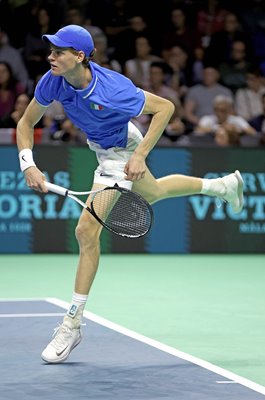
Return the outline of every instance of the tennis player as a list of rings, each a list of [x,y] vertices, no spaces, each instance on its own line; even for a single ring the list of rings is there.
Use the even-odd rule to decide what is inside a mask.
[[[243,208],[243,181],[239,171],[217,179],[204,179],[175,174],[156,180],[146,165],[146,158],[155,145],[168,123],[174,111],[174,105],[169,101],[142,90],[121,74],[102,67],[91,61],[95,50],[91,35],[82,27],[75,25],[67,25],[53,35],[44,35],[42,39],[50,44],[49,60],[51,68],[41,79],[36,87],[34,97],[17,125],[17,142],[21,169],[24,173],[27,184],[30,188],[43,192],[47,192],[44,182],[46,177],[37,167],[33,159],[33,132],[35,126],[53,100],[58,100],[63,106],[67,115],[87,136],[87,143],[96,153],[99,165],[94,174],[93,190],[112,185],[116,182],[120,185],[140,193],[148,202],[153,203],[169,197],[202,194],[219,197],[229,203],[236,214]],[[42,353],[42,359],[48,363],[58,363],[66,360],[73,348],[77,346],[82,339],[81,322],[87,298],[97,270],[100,252],[99,241],[101,226],[88,212],[83,211],[76,228],[76,236],[79,244],[80,254],[71,306],[65,316],[62,323],[56,331],[54,337]],[[152,114],[152,119],[144,138],[130,120],[142,114]]]

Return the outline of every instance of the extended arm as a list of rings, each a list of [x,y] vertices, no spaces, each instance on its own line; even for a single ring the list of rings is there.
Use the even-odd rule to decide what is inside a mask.
[[[38,190],[43,192],[47,192],[47,189],[43,182],[45,180],[45,176],[42,173],[36,166],[33,160],[32,154],[32,150],[34,143],[34,128],[38,121],[40,120],[46,109],[46,108],[37,103],[37,102],[34,98],[27,108],[24,114],[18,123],[17,128],[17,143],[21,168],[25,175],[25,179],[27,183],[27,185],[33,189]]]

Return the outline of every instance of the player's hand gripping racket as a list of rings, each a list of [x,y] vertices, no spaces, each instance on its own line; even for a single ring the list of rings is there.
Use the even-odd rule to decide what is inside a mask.
[[[44,182],[48,190],[60,195],[69,197],[78,203],[95,217],[97,221],[110,231],[121,236],[131,238],[137,238],[147,234],[151,227],[153,219],[153,211],[149,203],[141,196],[139,194],[127,189],[120,187],[116,185],[95,191],[79,192],[73,191],[46,181]],[[88,195],[91,195],[90,207],[76,196]]]

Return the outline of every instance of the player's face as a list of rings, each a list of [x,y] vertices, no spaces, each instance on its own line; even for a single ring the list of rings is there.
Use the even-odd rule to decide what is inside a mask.
[[[57,76],[66,75],[66,74],[74,72],[78,62],[78,52],[75,52],[71,50],[67,49],[52,47],[51,46],[51,51],[49,56],[48,57],[49,62],[50,62],[52,74]]]

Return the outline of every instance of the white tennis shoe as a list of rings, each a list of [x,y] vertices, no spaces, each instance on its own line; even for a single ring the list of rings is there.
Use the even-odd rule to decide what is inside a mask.
[[[68,357],[71,351],[79,344],[82,339],[82,333],[81,328],[72,328],[64,323],[58,327],[54,331],[54,338],[47,346],[42,353],[41,356],[44,361],[48,363],[59,363],[65,361]]]
[[[235,172],[221,178],[226,190],[224,195],[217,196],[219,197],[230,204],[232,209],[234,213],[238,213],[242,210],[244,203],[243,188],[244,184],[243,179],[239,171],[237,169]]]

